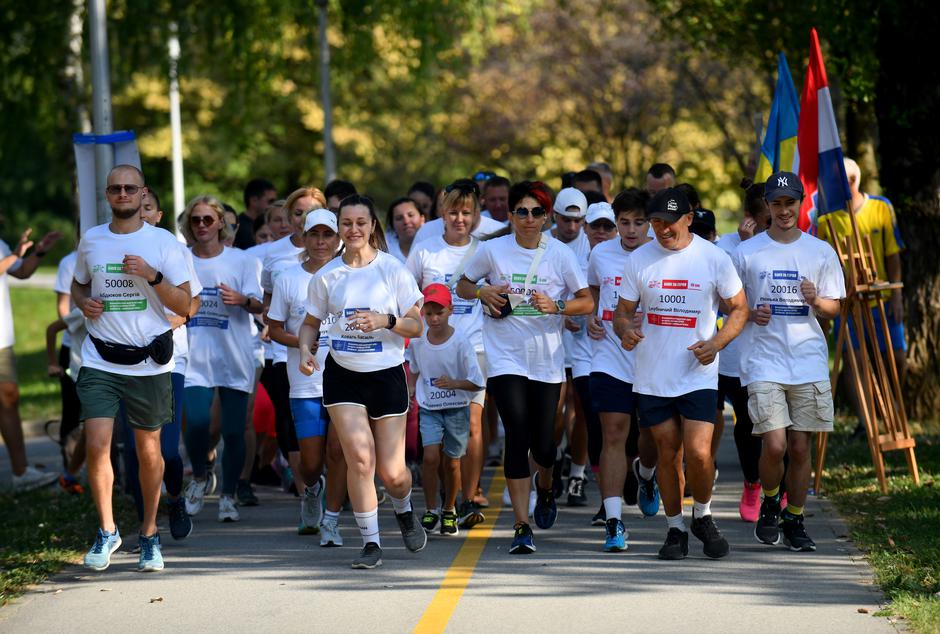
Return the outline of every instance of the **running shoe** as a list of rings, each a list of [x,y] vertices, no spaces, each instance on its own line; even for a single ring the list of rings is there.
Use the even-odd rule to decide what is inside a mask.
[[[710,514],[699,518],[693,518],[691,526],[691,533],[703,542],[703,551],[705,555],[711,558],[721,558],[727,556],[731,548],[726,540],[722,535]]]
[[[320,527],[320,547],[339,547],[343,546],[343,540],[340,533],[337,518],[331,518],[325,516],[321,522]]]
[[[458,517],[456,511],[444,511],[441,517],[440,535],[445,536],[456,536],[459,534],[458,521]]]
[[[356,569],[372,569],[382,565],[382,558],[381,560],[382,551],[378,544],[370,542],[364,545],[360,552],[359,556],[353,560],[351,568]]]
[[[237,522],[240,520],[240,516],[235,504],[234,500],[231,496],[222,495],[219,499],[218,522]]]
[[[424,549],[427,543],[427,534],[421,527],[419,523],[415,520],[413,511],[405,511],[407,512],[395,514],[406,548],[412,552],[418,552]]]
[[[84,488],[77,479],[66,473],[64,473],[58,477],[58,483],[61,489],[70,494],[79,495],[84,494]]]
[[[260,503],[254,492],[250,482],[249,481],[240,479],[237,483],[236,488],[236,497],[237,501],[240,506],[256,506]]]
[[[472,528],[485,520],[485,517],[477,503],[470,500],[464,500],[461,504],[458,510],[459,522],[460,527],[466,529]]]
[[[665,560],[680,560],[685,558],[688,554],[688,533],[680,529],[673,527],[668,530],[666,539],[658,554],[659,558]]]
[[[765,495],[761,504],[759,515],[755,527],[755,536],[758,541],[770,545],[774,545],[779,544],[781,539],[780,534],[779,523],[781,511],[780,502],[777,496],[769,497]]]
[[[147,536],[139,535],[139,543],[140,551],[137,570],[141,572],[150,572],[159,571],[164,569],[164,563],[161,550],[161,545],[159,533],[155,533],[153,536]]]
[[[625,478],[622,492],[622,496],[626,505],[637,505],[639,483],[633,470],[629,469]]]
[[[591,520],[591,526],[606,526],[606,511],[602,500],[599,510],[594,515]]]
[[[97,530],[95,542],[84,558],[84,568],[101,572],[109,567],[111,555],[121,546],[122,541],[118,530],[116,526],[114,533],[109,533],[100,528]]]
[[[582,477],[571,477],[569,480],[567,490],[567,506],[582,507],[587,505],[587,498],[584,490],[585,488],[585,479]]]
[[[627,550],[627,542],[628,534],[625,529],[623,522],[617,518],[610,518],[606,523],[606,538],[604,548],[604,552],[621,552]]]
[[[12,488],[15,493],[25,492],[46,486],[57,481],[58,477],[57,473],[44,471],[28,465],[21,475],[12,475]]]
[[[325,489],[325,478],[321,475],[316,484],[312,487],[305,487],[303,497],[301,503],[300,524],[298,528],[298,534],[305,535],[313,535],[319,533],[319,528],[323,515],[322,495]]]
[[[554,494],[551,489],[541,489],[537,488],[538,472],[533,476],[533,484],[536,488],[536,500],[535,507],[532,514],[536,525],[541,529],[545,530],[552,527],[557,517],[557,507]]]
[[[533,534],[529,524],[522,522],[514,524],[514,537],[509,550],[509,554],[530,554],[535,552],[536,548],[534,544]]]
[[[749,522],[756,522],[760,514],[761,498],[762,488],[760,482],[753,483],[745,481],[743,487],[739,504],[739,514],[742,521]]]
[[[803,525],[804,517],[802,514],[796,515],[784,510],[781,515],[781,521],[780,526],[783,537],[783,541],[791,551],[800,552],[811,552],[816,551],[816,545],[812,539],[808,536]]]
[[[425,531],[430,532],[435,529],[439,520],[438,514],[429,509],[423,515],[420,521]]]
[[[655,476],[655,468],[654,474],[651,478],[647,479],[642,478],[639,471],[640,462],[638,457],[633,462],[633,472],[638,483],[637,498],[637,504],[644,516],[653,517],[658,513],[660,505],[660,495]]]
[[[203,509],[207,488],[207,480],[202,481],[192,480],[189,484],[184,494],[185,506],[186,511],[191,517],[197,514]]]
[[[181,540],[187,537],[191,534],[193,527],[192,521],[186,510],[184,498],[180,497],[175,500],[167,500],[168,517],[171,536],[176,540]]]

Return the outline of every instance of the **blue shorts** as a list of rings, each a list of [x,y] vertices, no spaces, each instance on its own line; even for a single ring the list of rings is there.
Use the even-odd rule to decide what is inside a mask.
[[[893,350],[906,350],[905,332],[903,323],[896,323],[886,309],[886,316],[889,334],[891,341]],[[876,335],[880,352],[886,352],[883,330],[881,324],[879,309],[875,306],[872,310],[872,317],[874,322]],[[859,344],[855,329],[854,319],[849,319],[848,324],[849,335],[852,342],[853,349],[859,349]],[[836,317],[833,322],[834,334],[837,338],[840,325],[840,317]]]
[[[469,407],[462,407],[437,410],[419,409],[419,429],[421,434],[423,446],[442,445],[443,453],[452,459],[459,459],[465,454],[469,436]]]
[[[325,436],[329,419],[327,410],[322,404],[322,398],[308,397],[310,398],[290,398],[289,403],[294,422],[297,439]]]
[[[621,413],[633,416],[637,407],[632,384],[621,380],[602,372],[591,372],[589,379],[589,388],[592,406],[596,413]]]
[[[664,397],[641,394],[636,395],[640,427],[647,428],[656,426],[671,418],[683,417],[689,419],[714,423],[716,411],[717,389],[704,389],[673,397]]]

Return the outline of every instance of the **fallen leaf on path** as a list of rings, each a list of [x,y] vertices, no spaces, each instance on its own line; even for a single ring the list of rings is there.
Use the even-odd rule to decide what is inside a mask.
[[[52,593],[54,594],[58,594],[62,593],[62,589],[57,589]]]
[[[102,588],[101,587],[100,592],[107,592],[111,591],[111,588]]]
[[[151,603],[163,602],[165,598],[161,597],[155,597],[150,599],[150,603],[153,604]]]
[[[869,613],[869,610],[866,608],[858,608],[857,611],[858,613],[867,614]]]

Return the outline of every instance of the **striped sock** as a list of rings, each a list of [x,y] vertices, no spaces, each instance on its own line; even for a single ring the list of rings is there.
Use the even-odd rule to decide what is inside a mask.
[[[378,507],[368,512],[363,513],[353,512],[362,537],[364,546],[371,541],[381,547],[378,522]]]

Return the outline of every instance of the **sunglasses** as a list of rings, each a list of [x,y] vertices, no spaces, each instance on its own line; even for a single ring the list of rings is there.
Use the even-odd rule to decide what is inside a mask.
[[[190,224],[193,226],[200,226],[200,225],[208,227],[215,223],[216,218],[212,216],[190,216]]]
[[[515,216],[520,218],[524,218],[530,215],[534,218],[540,218],[545,216],[546,212],[544,208],[540,207],[534,207],[530,209],[523,207],[518,207],[513,212]]]
[[[110,195],[119,195],[123,189],[128,195],[136,195],[142,188],[141,186],[133,185],[120,185],[116,184],[114,185],[110,185],[106,187],[106,193]]]
[[[480,196],[480,191],[479,187],[475,182],[466,180],[459,180],[445,187],[445,193],[450,193],[455,190],[457,190],[465,194],[472,194],[478,197]]]

